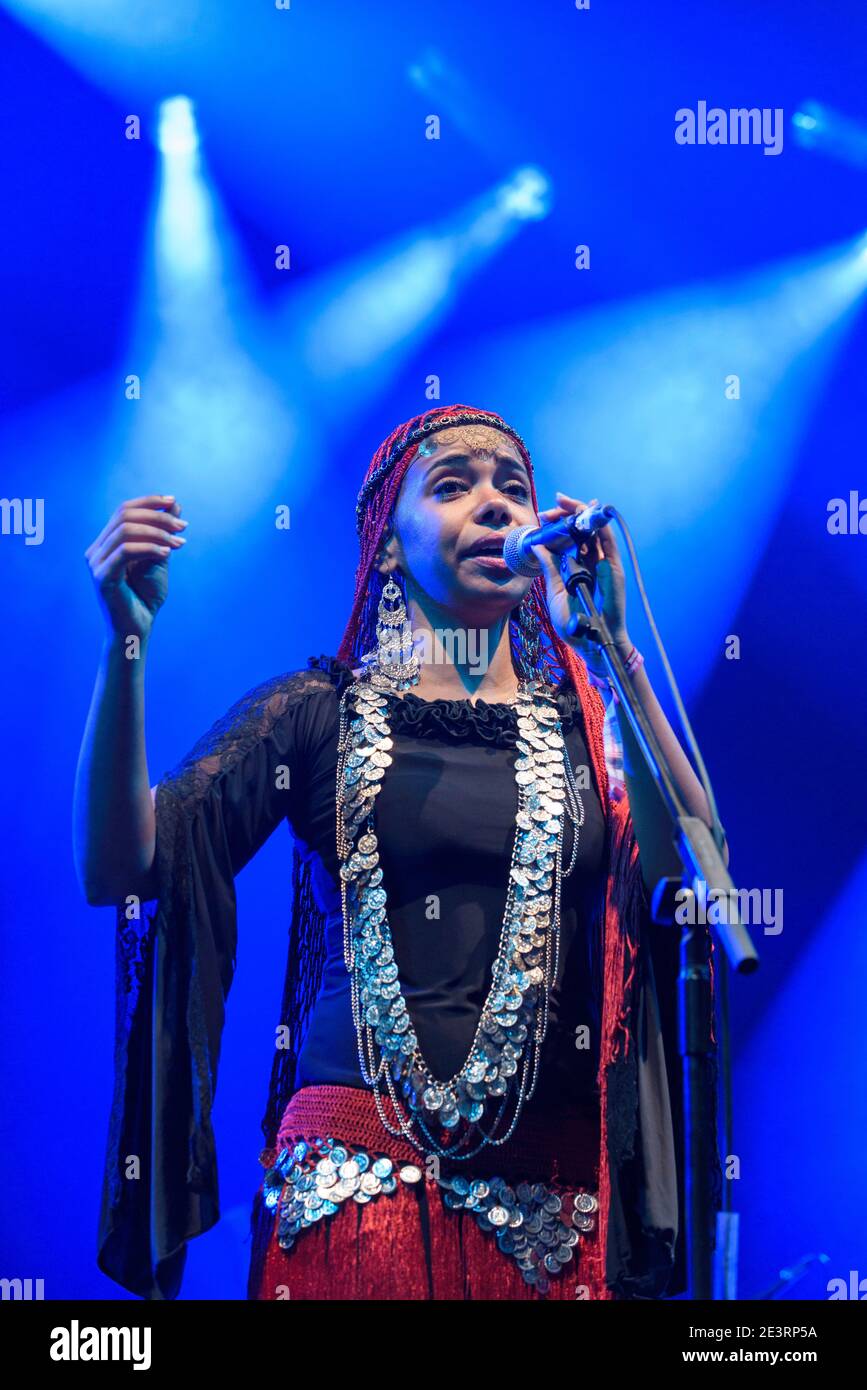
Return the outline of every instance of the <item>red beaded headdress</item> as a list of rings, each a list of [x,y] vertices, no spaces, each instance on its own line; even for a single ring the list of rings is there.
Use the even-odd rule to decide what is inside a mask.
[[[497,413],[461,404],[456,404],[428,410],[395,428],[374,453],[357,498],[356,523],[360,541],[360,556],[356,573],[353,605],[338,653],[339,660],[358,665],[362,655],[375,644],[376,615],[384,581],[373,563],[391,519],[405,474],[416,457],[421,443],[435,431],[472,424],[484,424],[500,431],[516,442],[529,476],[533,509],[539,512],[531,457],[524,439]],[[587,678],[586,668],[573,649],[556,634],[548,613],[544,577],[536,577],[523,601],[523,608],[540,637],[539,676],[557,685],[564,676],[580,696],[583,707],[590,701],[598,715],[598,745],[593,751],[606,801],[608,792],[601,724],[603,709],[600,697]],[[523,643],[523,631],[515,610],[510,623],[510,639],[516,670]]]

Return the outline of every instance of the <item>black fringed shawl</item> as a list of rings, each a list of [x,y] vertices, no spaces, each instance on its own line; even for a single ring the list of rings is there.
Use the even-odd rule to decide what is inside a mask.
[[[188,1240],[214,1227],[220,1216],[217,1162],[212,1116],[226,1001],[234,974],[238,931],[234,878],[284,819],[291,821],[304,785],[304,769],[293,765],[290,790],[278,773],[304,744],[305,711],[314,692],[342,688],[353,678],[349,666],[325,656],[309,660],[308,668],[274,677],[250,691],[217,722],[156,788],[156,897],[143,905],[132,899],[117,908],[115,1076],[98,1235],[98,1265],[111,1279],[145,1299],[174,1299],[180,1290]],[[633,930],[648,947],[637,952],[631,1029],[636,1045],[607,1068],[607,1147],[612,1177],[607,1259],[608,1284],[624,1298],[655,1297],[682,1287],[682,1265],[675,1262],[675,1243],[682,1203],[682,1122],[673,1002],[677,955],[675,935],[653,926],[636,886]],[[280,1119],[294,1089],[296,1063],[324,965],[324,920],[313,891],[310,857],[296,840],[293,853],[293,902],[281,1016],[289,1046],[276,1048],[262,1129],[267,1150],[274,1147]],[[274,1220],[256,1195],[253,1213],[251,1286]],[[661,972],[661,1015],[654,982],[654,961]],[[718,1190],[722,1176],[714,1144],[714,1172]]]

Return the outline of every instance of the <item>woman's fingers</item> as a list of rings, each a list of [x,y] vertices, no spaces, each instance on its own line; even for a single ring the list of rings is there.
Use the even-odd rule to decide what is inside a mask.
[[[596,563],[605,559],[619,559],[619,552],[610,525],[601,528],[594,533],[595,545],[591,545],[589,549],[594,552],[592,557]],[[570,511],[579,511],[587,507],[598,506],[599,499],[595,498],[586,503],[578,499],[572,498],[558,490],[556,495],[564,506],[561,510],[561,514],[566,514],[565,507]]]
[[[590,535],[579,545],[578,551],[583,560],[595,564],[604,559],[619,559],[619,553],[609,525]],[[539,513],[540,521],[552,521],[597,505],[598,497],[586,502],[557,490],[558,505]],[[562,546],[554,546],[553,549],[568,549],[568,544],[564,542]]]
[[[85,552],[85,558],[89,559],[103,546],[110,535],[126,521],[147,523],[173,534],[186,528],[188,522],[180,520],[178,515],[182,506],[175,500],[170,504],[158,496],[131,499],[121,504],[110,517],[101,531]]]
[[[106,537],[102,544],[95,549],[91,557],[94,563],[101,564],[118,549],[131,542],[150,542],[155,546],[163,549],[167,552],[172,549],[178,549],[185,544],[185,538],[171,534],[160,527],[142,522],[124,519]]]
[[[113,513],[99,535],[85,552],[85,557],[95,580],[102,586],[122,580],[129,564],[144,560],[164,562],[172,550],[179,549],[185,544],[185,538],[177,533],[186,528],[187,522],[180,519],[181,503],[158,495],[125,500]]]
[[[587,506],[595,505],[599,499],[593,499],[590,503],[586,503],[578,499],[573,498],[557,489],[556,495],[560,502],[566,506],[569,510],[582,510]]]
[[[127,566],[134,561],[148,558],[160,561],[167,559],[171,547],[150,542],[124,541],[121,545],[93,563],[91,567],[94,578],[100,583],[121,577]]]

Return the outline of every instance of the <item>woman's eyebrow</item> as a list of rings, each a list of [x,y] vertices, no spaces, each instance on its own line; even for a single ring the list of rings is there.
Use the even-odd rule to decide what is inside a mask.
[[[425,476],[430,475],[436,467],[445,464],[468,463],[470,456],[465,452],[459,451],[452,454],[448,454],[432,460]],[[528,476],[526,467],[522,460],[498,452],[494,457],[499,464],[511,466],[522,471]]]

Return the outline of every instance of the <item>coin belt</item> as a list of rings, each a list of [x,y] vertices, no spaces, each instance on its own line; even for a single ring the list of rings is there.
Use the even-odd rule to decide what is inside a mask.
[[[552,1279],[562,1273],[573,1259],[581,1235],[589,1235],[596,1227],[599,1195],[584,1189],[559,1191],[543,1183],[518,1182],[513,1188],[497,1175],[486,1179],[459,1176],[435,1178],[446,1209],[471,1211],[480,1229],[493,1235],[500,1250],[514,1261],[526,1282],[545,1295]],[[425,1179],[424,1171],[415,1164],[396,1165],[387,1155],[329,1137],[301,1140],[283,1149],[270,1167],[262,1155],[259,1160],[267,1168],[263,1184],[265,1206],[278,1217],[278,1245],[288,1252],[302,1230],[335,1214],[343,1203],[351,1200],[361,1205],[396,1192],[400,1183],[411,1186]]]

